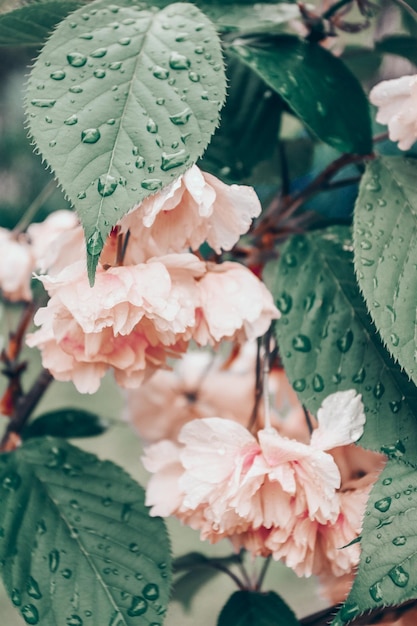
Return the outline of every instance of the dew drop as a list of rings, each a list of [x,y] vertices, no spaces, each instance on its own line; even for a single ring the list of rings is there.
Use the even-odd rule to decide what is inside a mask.
[[[278,297],[277,302],[277,306],[282,314],[286,314],[289,313],[292,307],[292,298],[289,293],[284,292]]]
[[[344,353],[348,352],[352,345],[354,336],[352,330],[348,329],[344,335],[336,341],[336,344],[340,352]]]
[[[138,553],[140,550],[139,545],[135,543],[131,543],[130,545],[129,543],[129,550],[134,553]]]
[[[395,346],[398,346],[400,341],[399,336],[394,333],[393,332],[390,336],[391,343]]]
[[[39,620],[39,616],[37,608],[34,605],[30,604],[25,604],[21,609],[21,613],[24,619],[27,624],[33,625],[37,624]]]
[[[87,59],[83,54],[76,52],[72,52],[74,53],[69,53],[67,56],[67,60],[69,64],[73,67],[78,67],[76,68],[82,67],[86,64],[87,60]]]
[[[388,574],[394,584],[399,587],[403,587],[407,586],[409,579],[409,574],[405,571],[403,567],[399,565],[391,569]]]
[[[306,381],[303,379],[298,379],[294,381],[293,386],[294,390],[300,392],[304,391],[306,387]]]
[[[1,483],[3,488],[10,491],[14,491],[18,490],[21,484],[21,479],[20,475],[13,471],[10,471],[4,475]]]
[[[352,382],[360,384],[364,382],[366,375],[366,371],[364,367],[361,367],[358,371],[352,378]]]
[[[54,549],[50,551],[48,559],[49,563],[49,568],[52,573],[55,573],[59,567],[60,557],[59,551],[55,549]]]
[[[157,585],[152,583],[149,583],[144,587],[142,591],[143,595],[147,600],[152,601],[156,601],[159,597],[159,589]]]
[[[78,199],[82,200],[86,198],[86,192],[84,191],[82,191],[78,193],[77,196]]]
[[[96,128],[90,128],[83,130],[81,133],[81,139],[82,143],[93,144],[98,143],[96,142],[100,139],[101,135],[100,131]]]
[[[373,394],[376,399],[381,399],[385,391],[385,387],[384,386],[381,382],[377,382],[373,389]]]
[[[185,70],[189,68],[191,64],[190,60],[185,56],[177,52],[173,51],[170,55],[169,60],[169,65],[172,69],[179,70]]]
[[[365,185],[365,189],[369,191],[375,192],[379,192],[381,189],[378,178],[376,177],[372,177]]]
[[[101,69],[95,69],[93,73],[96,78],[101,79],[105,77],[106,75],[106,74],[105,70]]]
[[[149,118],[147,122],[146,128],[148,132],[152,134],[156,134],[158,131],[158,126],[155,121],[151,118]]]
[[[124,522],[128,522],[131,516],[132,509],[132,505],[128,503],[125,503],[122,508],[121,515],[121,520]]]
[[[108,65],[108,69],[113,70],[118,70],[122,67],[122,63],[119,61],[114,61],[116,62],[112,62]]]
[[[76,615],[77,614],[72,614],[71,616],[67,618],[67,626],[83,626],[83,621],[80,616]]]
[[[188,75],[190,81],[195,83],[200,81],[200,76],[198,73],[191,71],[190,71]]]
[[[375,602],[379,602],[383,600],[383,596],[381,588],[381,583],[378,581],[372,585],[369,589],[369,592],[372,598]]]
[[[161,169],[164,171],[168,171],[174,168],[181,166],[185,164],[189,158],[189,153],[184,149],[183,149],[173,153],[167,153],[163,152],[161,162]]]
[[[400,458],[404,455],[405,451],[404,443],[400,440],[396,440],[395,444],[392,444],[381,446],[381,451],[386,454],[392,458]]]
[[[18,589],[14,588],[13,588],[11,593],[11,597],[12,603],[16,606],[20,606],[21,604],[21,595]]]
[[[388,511],[391,505],[391,501],[392,501],[391,497],[387,497],[379,500],[375,502],[374,506],[377,510],[381,512],[385,512]]]
[[[134,596],[132,599],[131,605],[128,610],[127,613],[130,617],[134,617],[142,615],[147,611],[148,605],[147,601],[143,597],[139,596]]]
[[[63,80],[66,76],[65,72],[62,70],[56,70],[50,74],[50,78],[54,80],[59,81]]]
[[[102,197],[106,197],[112,195],[115,191],[117,187],[118,183],[116,179],[112,176],[108,174],[99,177],[97,187],[98,192]]]
[[[283,262],[289,267],[293,267],[297,265],[297,259],[295,255],[291,253],[288,252],[283,255]]]
[[[96,256],[100,254],[103,247],[103,241],[100,233],[97,229],[89,238],[87,241],[87,249],[88,253],[92,256]]]
[[[103,47],[97,49],[91,53],[91,57],[96,58],[100,58],[104,57],[107,53],[107,49]]]
[[[144,168],[145,164],[145,159],[141,156],[139,156],[135,161],[135,166],[137,169],[141,169]]]
[[[176,114],[171,115],[169,116],[172,123],[176,125],[183,125],[187,123],[190,118],[192,114],[191,108],[187,107],[184,110]]]
[[[78,118],[76,114],[73,114],[66,119],[64,120],[64,124],[69,126],[77,124],[78,120]]]
[[[77,85],[70,87],[69,90],[72,93],[78,94],[83,92],[83,88]]]
[[[154,77],[161,80],[165,80],[168,79],[169,75],[169,71],[166,69],[158,65],[155,65],[152,72]]]
[[[57,100],[49,99],[34,99],[30,101],[32,105],[39,108],[51,108],[55,105],[56,101]]]
[[[388,485],[392,484],[392,478],[388,478],[390,477],[383,479],[382,484],[385,486],[390,486]]]
[[[61,574],[63,578],[68,579],[70,579],[72,576],[72,571],[70,569],[66,568],[67,569],[62,570]]]
[[[120,39],[119,38],[118,42],[120,45],[125,46],[129,45],[131,42],[131,38],[127,37],[125,37]]]
[[[325,387],[323,378],[318,374],[316,374],[313,378],[313,383],[312,383],[314,391],[319,392],[323,391]]]
[[[114,125],[116,121],[114,118],[110,118],[106,123],[109,125]]]
[[[165,104],[165,98],[164,98],[161,97],[156,99],[156,104],[161,106]]]
[[[151,191],[156,191],[161,188],[162,188],[162,181],[159,179],[146,179],[141,182],[141,186],[145,189]]]
[[[407,540],[408,539],[404,536],[396,536],[392,541],[393,545],[398,546],[402,546],[406,544]]]
[[[311,342],[309,338],[305,335],[301,334],[297,334],[292,340],[292,345],[295,350],[301,352],[307,352],[311,351]]]

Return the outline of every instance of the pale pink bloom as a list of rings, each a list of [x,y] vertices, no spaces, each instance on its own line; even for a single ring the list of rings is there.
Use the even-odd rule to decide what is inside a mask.
[[[370,93],[370,102],[378,107],[378,111],[376,119],[379,123],[388,125],[389,131],[389,136],[392,141],[398,141],[398,147],[402,150],[408,150],[417,139],[417,75],[405,76],[395,79],[383,81],[375,86]]]
[[[91,393],[97,390],[101,378],[110,366],[115,370],[116,380],[123,386],[129,387],[136,386],[148,375],[166,363],[166,359],[185,351],[195,323],[195,311],[198,304],[198,291],[194,281],[204,270],[204,265],[193,255],[187,253],[164,258],[165,263],[154,259],[143,265],[112,267],[105,271],[99,265],[94,287],[90,288],[83,260],[71,265],[53,277],[45,276],[40,278],[51,297],[46,307],[40,309],[35,316],[35,323],[42,326],[38,331],[28,337],[27,343],[31,346],[38,346],[42,352],[44,366],[59,380],[72,380],[80,392]]]
[[[35,263],[33,253],[27,238],[24,234],[16,234],[4,228],[0,228],[0,244],[2,252],[2,262],[0,265],[0,288],[4,297],[9,300],[14,302],[24,300],[29,301],[32,297],[30,286],[31,278]]]
[[[247,186],[227,185],[212,175],[202,171],[194,164],[190,169],[168,186],[145,200],[120,221],[121,229],[125,232],[129,229],[138,254],[144,247],[150,251],[150,255],[163,254],[170,251],[179,252],[189,247],[196,251],[205,240],[219,254],[222,250],[230,250],[242,234],[248,230],[254,217],[261,213],[261,205],[253,188]],[[130,250],[128,254],[134,254],[134,250]]]
[[[211,263],[207,264],[207,273],[199,280],[200,300],[200,316],[193,337],[199,345],[214,345],[224,339],[243,341],[252,340],[264,334],[268,329],[272,321],[280,317],[280,313],[274,304],[272,296],[264,284],[248,269],[239,263],[231,262],[226,262],[216,265]]]
[[[27,232],[31,245],[35,261],[34,267],[39,271],[44,272],[61,256],[63,251],[61,240],[61,235],[72,232],[77,228],[81,230],[77,216],[73,211],[65,210],[60,210],[52,213],[42,222],[38,223],[33,223],[28,227]],[[76,256],[70,262],[78,260]],[[76,251],[72,248],[72,253],[75,255]]]

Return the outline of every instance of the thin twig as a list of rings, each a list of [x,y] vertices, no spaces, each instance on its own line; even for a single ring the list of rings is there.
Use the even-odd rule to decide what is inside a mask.
[[[327,20],[328,20],[336,13],[341,9],[347,5],[352,4],[353,0],[340,0],[337,2],[328,9],[321,15],[322,19]]]
[[[32,202],[27,209],[14,228],[13,233],[17,235],[18,234],[25,231],[26,229],[33,220],[37,213],[44,203],[52,194],[56,188],[55,180],[51,180],[41,191],[38,195]]]
[[[255,588],[256,591],[260,591],[266,575],[268,569],[271,561],[271,555],[264,559],[264,562],[257,581]]]

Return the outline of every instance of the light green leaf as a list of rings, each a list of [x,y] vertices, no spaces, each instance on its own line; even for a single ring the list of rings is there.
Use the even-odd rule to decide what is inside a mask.
[[[300,11],[297,4],[284,2],[273,4],[259,3],[257,2],[251,5],[243,5],[238,3],[232,4],[214,4],[202,7],[207,15],[215,22],[217,27],[220,31],[227,32],[239,31],[244,32],[257,33],[265,31],[269,33],[278,31],[283,29],[288,21],[300,18]]]
[[[282,600],[280,596],[271,591],[263,593],[247,590],[237,591],[231,596],[222,610],[218,619],[217,626],[277,626],[279,617],[279,626],[298,626],[299,622],[290,607]]]
[[[384,343],[413,381],[417,382],[416,330],[417,312],[415,295],[417,288],[417,202],[416,189],[417,161],[400,157],[383,157],[370,163],[362,180],[355,209],[354,226],[355,266],[360,287],[363,293],[369,310]]]
[[[109,7],[106,0],[98,0],[79,10],[61,23],[46,44],[32,71],[28,86],[26,107],[31,135],[80,215],[85,232],[91,280],[103,244],[112,226],[131,208],[175,179],[202,155],[218,123],[220,109],[225,96],[225,80],[219,39],[212,24],[199,9],[187,3],[175,3],[161,10],[125,0],[118,0]]]
[[[44,42],[50,33],[54,26],[83,3],[82,0],[48,0],[44,2],[36,2],[32,4],[24,6],[13,11],[0,15],[0,46],[30,46],[39,45]]]
[[[358,571],[353,586],[344,606],[333,621],[333,626],[341,626],[358,615],[378,607],[397,605],[411,599],[417,598],[417,480],[416,469],[405,463],[391,460],[387,464],[372,491],[369,498],[363,524],[361,547],[361,558]]]
[[[366,154],[372,151],[372,138],[368,102],[359,82],[341,61],[319,45],[314,44],[290,35],[277,36],[262,44],[236,43],[231,47],[232,51],[251,67],[283,98],[298,117],[323,141],[343,152]]]
[[[403,57],[407,59],[413,64],[417,65],[417,37],[413,37],[405,35],[389,35],[380,40],[375,43],[375,48],[377,52],[391,54]]]
[[[280,261],[276,269],[276,280],[273,292],[283,316],[276,322],[276,333],[283,364],[293,386],[305,406],[315,415],[325,396],[335,392],[353,388],[362,394],[367,420],[364,434],[360,441],[364,446],[406,459],[417,459],[417,390],[391,358],[383,345],[373,325],[355,280],[350,229],[346,227],[333,227],[322,231],[316,231],[304,236],[292,236],[282,248]]]
[[[92,437],[102,434],[107,430],[108,425],[98,416],[92,412],[76,408],[66,408],[55,410],[42,414],[28,424],[23,430],[22,435],[22,439],[29,439],[34,437],[53,436],[67,438]]]
[[[148,626],[151,622],[161,624],[169,598],[170,548],[163,521],[158,518],[150,518],[144,503],[144,491],[120,468],[109,462],[104,462],[58,439],[36,439],[26,443],[15,452],[0,456],[0,554],[4,583],[12,601],[27,623],[42,626],[80,626],[87,623],[93,626]]]

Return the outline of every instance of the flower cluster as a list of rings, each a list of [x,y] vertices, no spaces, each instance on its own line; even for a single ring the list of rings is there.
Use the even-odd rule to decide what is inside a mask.
[[[389,136],[392,141],[398,141],[398,147],[402,150],[408,150],[417,139],[417,120],[416,116],[417,96],[417,75],[405,76],[395,79],[383,81],[375,86],[370,93],[370,102],[378,107],[378,111],[376,120],[382,124],[387,124],[389,129]]]
[[[224,339],[243,341],[265,334],[271,322],[280,315],[267,288],[249,269],[235,262],[226,262],[218,265],[204,262],[188,249],[197,247],[206,240],[217,250],[230,248],[249,227],[251,219],[260,213],[260,205],[253,189],[234,185],[230,187],[194,166],[167,188],[145,201],[123,218],[108,238],[100,258],[94,288],[89,288],[81,226],[77,226],[58,239],[60,255],[50,255],[46,274],[39,278],[50,296],[48,304],[36,313],[35,322],[41,329],[28,337],[28,345],[41,348],[44,365],[57,380],[72,380],[80,392],[93,394],[98,388],[102,377],[110,367],[114,370],[117,382],[124,387],[136,387],[158,369],[166,366],[168,359],[184,353],[192,339],[200,346],[214,346]],[[120,236],[128,242],[122,260],[119,256]]]

